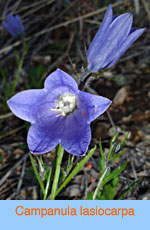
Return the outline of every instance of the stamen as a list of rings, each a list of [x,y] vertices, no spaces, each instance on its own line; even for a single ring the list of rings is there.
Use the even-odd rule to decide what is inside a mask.
[[[72,94],[68,94],[66,95],[62,95],[60,96],[56,106],[56,108],[52,108],[51,111],[58,111],[62,113],[56,115],[56,117],[69,115],[71,113],[75,110],[76,106],[76,96]]]
[[[53,108],[49,110],[54,111],[59,111],[60,109],[55,108],[54,110]]]
[[[63,116],[65,116],[65,114],[57,114],[56,117]]]

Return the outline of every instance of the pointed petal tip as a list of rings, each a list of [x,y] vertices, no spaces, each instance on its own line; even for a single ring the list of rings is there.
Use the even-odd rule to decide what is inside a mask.
[[[8,105],[11,110],[12,110],[11,107],[12,103],[12,99],[10,98],[7,102]]]
[[[109,4],[107,9],[111,10],[110,9],[112,10],[112,7],[110,3]]]
[[[8,15],[7,13],[6,19],[7,17],[7,21],[11,20],[15,17],[13,15],[9,13]]]
[[[139,37],[145,32],[146,28],[145,26],[145,28],[141,28],[136,30],[132,33],[134,35],[136,39]]]
[[[110,99],[106,98],[105,97],[106,103],[106,105],[109,107],[111,105],[112,101]]]
[[[110,99],[108,103],[110,106],[112,103],[112,101]]]
[[[7,104],[9,105],[10,100],[11,99],[7,100]]]
[[[104,109],[103,113],[106,112],[107,108],[108,110],[112,102],[110,99],[106,98],[105,97],[105,101],[104,105],[105,109]]]
[[[109,108],[112,103],[112,101],[108,99],[108,101],[106,105],[106,110],[105,111]]]
[[[141,31],[142,34],[146,29],[146,27],[143,28],[137,29]]]
[[[114,14],[113,13],[112,7],[110,3],[107,8],[106,14],[107,13],[110,15]]]
[[[59,68],[58,68],[53,72],[55,72],[58,73],[56,72],[62,73],[66,73],[64,71]]]

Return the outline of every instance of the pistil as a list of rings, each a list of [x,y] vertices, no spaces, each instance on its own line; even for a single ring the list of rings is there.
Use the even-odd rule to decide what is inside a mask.
[[[62,95],[60,96],[57,104],[55,109],[50,109],[53,111],[57,111],[61,113],[59,114],[57,114],[56,117],[69,115],[71,113],[76,109],[76,96],[72,94],[68,94],[66,95]]]

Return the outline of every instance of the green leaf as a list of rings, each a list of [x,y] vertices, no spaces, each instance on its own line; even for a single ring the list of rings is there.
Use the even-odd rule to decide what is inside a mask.
[[[80,163],[78,163],[76,167],[70,174],[63,183],[58,189],[56,192],[56,194],[57,196],[60,192],[70,181],[81,169],[87,162],[93,154],[95,152],[96,148],[96,145],[94,148],[90,150],[90,151],[84,158]]]
[[[111,140],[108,154],[108,160],[110,160],[111,156],[113,153],[113,144],[115,141],[117,137],[118,133],[117,130]]]
[[[87,200],[93,200],[93,192],[88,192],[86,199]]]
[[[14,58],[15,56],[17,66],[19,66],[20,59],[19,54],[15,49],[14,51]]]
[[[66,171],[67,175],[68,174],[72,168],[74,159],[74,155],[71,156],[69,153],[67,166]]]
[[[120,153],[114,155],[110,160],[113,160],[111,161],[115,162],[115,160],[127,152],[125,151],[127,150],[123,151]]]
[[[0,156],[0,162],[1,164],[4,158],[3,156]]]
[[[100,191],[100,189],[97,193],[96,199],[99,200],[106,200],[106,198],[104,194],[104,191]]]
[[[112,186],[115,187],[119,186],[118,185],[119,179],[118,175],[117,177],[113,178],[112,182]]]
[[[93,200],[95,200],[97,196],[97,194],[99,190],[102,186],[102,183],[107,174],[109,170],[109,167],[106,167],[105,169],[101,174],[99,178],[99,181],[93,195]]]
[[[50,185],[50,180],[51,172],[49,170],[49,172],[46,185],[45,190],[45,192],[43,200],[47,200],[45,199],[47,198]]]
[[[117,130],[111,140],[111,144],[113,144],[116,140],[118,134]]]
[[[35,87],[35,88],[39,88],[43,85],[42,84],[43,81],[41,77],[45,71],[45,67],[41,65],[39,66],[32,66],[29,71],[29,77],[32,84],[29,84],[31,85],[26,87],[30,88]]]
[[[108,183],[104,186],[104,192],[107,200],[113,200],[117,192],[117,188],[119,180],[119,177],[118,176],[114,178]]]
[[[53,179],[56,166],[56,157],[57,159],[56,153],[52,164],[52,166],[50,172],[50,180],[49,185],[50,187]]]
[[[38,181],[33,171],[30,169],[26,167],[25,170],[31,178],[37,185],[38,183]]]
[[[33,169],[37,179],[41,188],[43,195],[45,194],[44,185],[37,170],[37,169],[32,156],[30,152],[29,155]]]
[[[101,158],[99,163],[101,163],[99,165],[101,169],[99,169],[103,171],[105,168],[105,153],[103,151],[101,140],[100,138],[99,145],[101,156]]]
[[[127,133],[125,137],[121,142],[120,144],[120,148],[122,148],[124,145],[126,140],[128,139],[129,133]]]
[[[126,168],[127,164],[127,162],[124,162],[124,164],[112,172],[109,176],[105,177],[102,183],[102,184],[101,188],[103,186],[111,180],[117,176]]]
[[[135,181],[121,194],[117,200],[122,200],[127,194],[129,192],[138,184],[141,182],[141,179],[139,179]]]

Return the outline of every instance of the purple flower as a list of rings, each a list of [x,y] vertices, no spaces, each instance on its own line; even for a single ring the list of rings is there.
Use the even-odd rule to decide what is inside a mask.
[[[113,16],[112,8],[111,5],[109,5],[101,26],[95,36],[87,52],[88,68],[91,72],[95,73],[102,69],[104,69],[112,67],[119,59],[123,54],[140,35],[144,32],[145,28],[140,29],[136,30],[136,28],[132,26],[132,21],[133,19],[132,14],[126,13],[119,16]]]
[[[23,24],[21,22],[19,15],[14,16],[10,14],[8,14],[7,17],[7,22],[3,22],[2,25],[7,31],[8,32],[14,37],[16,38],[21,35],[24,35],[25,34],[25,30]]]
[[[31,126],[29,130],[27,140],[29,148],[32,153],[45,153],[50,151],[59,143],[61,143],[65,150],[70,153],[74,155],[83,155],[86,153],[89,144],[91,140],[91,132],[90,123],[107,110],[111,102],[110,100],[104,97],[100,96],[93,95],[89,93],[83,92],[79,90],[76,82],[71,76],[64,72],[58,69],[47,77],[44,84],[44,89],[28,90],[23,91],[17,94],[11,98],[8,102],[8,104],[11,110],[15,115],[24,120],[31,122]]]

